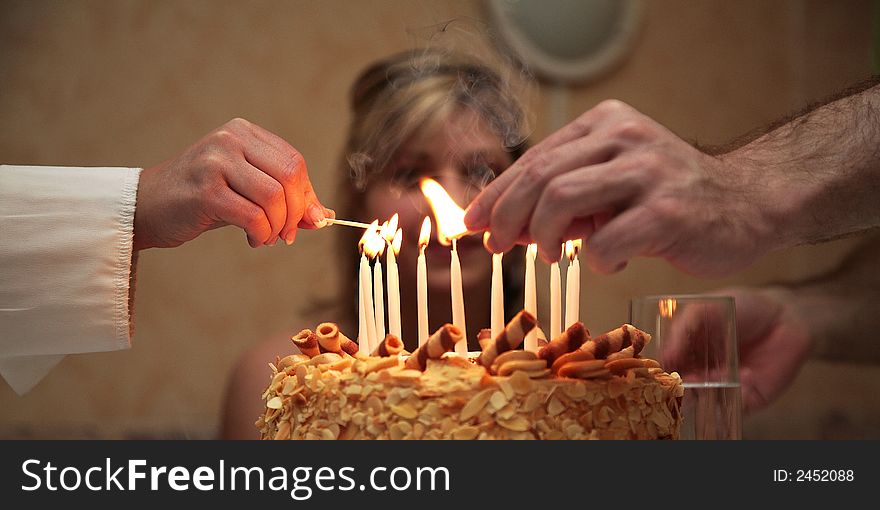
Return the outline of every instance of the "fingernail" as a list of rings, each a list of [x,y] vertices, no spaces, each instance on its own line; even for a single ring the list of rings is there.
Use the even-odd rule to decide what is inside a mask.
[[[293,244],[293,240],[289,238],[288,238],[284,240],[287,246],[288,244],[288,246]]]
[[[275,245],[277,242],[279,238],[277,235],[273,237],[268,241],[267,241],[266,245],[271,246]]]
[[[327,223],[325,214],[322,207],[315,204],[311,204],[308,209],[307,213],[309,219],[316,228],[323,228]]]
[[[485,220],[482,208],[479,204],[473,204],[465,211],[464,221],[466,226],[471,230],[478,230],[486,227],[486,220]]]
[[[494,236],[490,236],[487,243],[486,244],[489,249],[490,250],[494,253],[501,253],[502,251],[497,243],[496,239]]]

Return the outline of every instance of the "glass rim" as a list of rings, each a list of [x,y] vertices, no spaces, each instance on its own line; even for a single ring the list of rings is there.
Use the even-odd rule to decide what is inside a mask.
[[[698,300],[711,301],[735,301],[734,296],[724,295],[714,295],[692,294],[658,294],[638,297],[629,299],[631,303],[642,301],[657,301],[665,299],[687,300],[694,301]]]

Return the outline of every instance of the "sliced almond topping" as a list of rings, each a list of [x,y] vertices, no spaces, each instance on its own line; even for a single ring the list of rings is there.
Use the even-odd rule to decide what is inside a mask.
[[[453,439],[460,440],[470,440],[474,439],[478,436],[479,432],[479,428],[472,426],[462,426],[453,430],[451,434],[452,434]]]
[[[508,399],[512,399],[516,393],[513,387],[508,379],[498,379],[497,382],[498,385],[501,390]]]
[[[525,413],[530,413],[536,409],[541,405],[541,396],[537,393],[530,393],[523,404],[522,409]]]
[[[412,419],[418,417],[418,411],[412,406],[408,404],[403,404],[399,405],[391,406],[391,411],[400,416],[407,419]]]
[[[530,425],[529,421],[525,417],[521,416],[516,416],[509,419],[497,419],[496,422],[501,426],[509,430],[522,432],[530,429]]]
[[[459,418],[461,422],[465,422],[477,414],[488,402],[491,396],[496,390],[490,388],[482,391],[473,396],[462,408]]]
[[[547,412],[549,416],[555,416],[561,413],[565,410],[565,406],[556,398],[554,397],[550,399],[547,405]]]
[[[512,373],[509,381],[514,390],[521,395],[529,393],[533,388],[533,384],[527,373],[521,371]]]
[[[496,410],[500,409],[506,405],[509,399],[500,391],[495,391],[491,396],[489,402],[494,409]]]

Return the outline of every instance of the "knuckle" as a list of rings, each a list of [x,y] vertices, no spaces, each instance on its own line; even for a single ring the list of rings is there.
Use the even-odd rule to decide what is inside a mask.
[[[543,154],[539,154],[533,158],[531,162],[524,167],[520,177],[523,181],[523,184],[527,186],[538,186],[544,181],[545,169],[547,166],[547,157]]]
[[[559,180],[557,180],[550,183],[545,190],[547,201],[551,204],[557,204],[567,202],[571,197],[574,189],[570,186],[567,186]]]
[[[251,207],[245,213],[245,229],[254,233],[257,233],[264,229],[266,225],[265,215],[261,209],[256,207]]]
[[[646,139],[649,133],[649,129],[646,123],[642,119],[627,119],[618,123],[613,130],[613,136],[620,141],[637,142]]]
[[[594,111],[602,113],[602,110],[597,107],[593,110],[589,110],[585,112],[580,115],[572,122],[579,132],[584,133],[589,131],[593,123],[592,120],[592,116],[594,115]]]
[[[238,136],[231,130],[225,126],[213,132],[210,138],[210,145],[218,149],[225,150],[235,146],[238,144]]]
[[[620,166],[621,170],[639,174],[643,178],[648,178],[656,176],[658,170],[662,168],[662,157],[655,150],[649,149],[638,150],[630,154],[628,161],[623,161]]]
[[[607,99],[602,101],[595,107],[597,111],[603,114],[610,115],[618,114],[628,112],[631,108],[630,106],[622,101],[615,99]]]
[[[276,182],[272,182],[270,186],[268,194],[268,198],[272,204],[284,203],[285,198],[285,194],[283,186]]]
[[[252,125],[249,121],[240,117],[235,117],[226,123],[225,126],[233,130],[247,130],[251,129]]]
[[[209,151],[201,155],[200,163],[194,166],[195,171],[191,172],[191,182],[195,184],[198,188],[206,192],[216,192],[225,182],[223,175],[229,161],[218,152],[214,151]]]
[[[529,149],[521,156],[517,162],[517,166],[526,167],[532,164],[536,157],[538,157],[541,152],[540,148],[536,147],[533,147]]]
[[[680,220],[683,219],[683,208],[679,201],[672,198],[659,198],[646,205],[649,210],[651,216],[661,227],[671,227],[679,224]]]
[[[295,181],[302,176],[300,170],[304,165],[304,159],[300,153],[294,149],[291,148],[291,152],[284,159],[281,163],[280,176],[283,182],[287,183]]]

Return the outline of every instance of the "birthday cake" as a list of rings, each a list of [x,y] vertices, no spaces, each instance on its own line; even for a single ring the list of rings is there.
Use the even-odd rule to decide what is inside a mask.
[[[456,343],[462,340],[462,332],[450,323],[440,328],[423,345],[410,354],[403,350],[403,342],[389,334],[369,356],[357,352],[358,344],[342,334],[334,323],[323,323],[314,330],[303,330],[292,339],[301,352],[271,362],[271,381],[263,395],[267,407],[256,423],[263,439],[678,439],[681,420],[680,407],[684,389],[678,373],[667,374],[657,361],[639,356],[651,336],[628,324],[593,339],[579,321],[535,352],[517,349],[536,324],[534,316],[522,310],[494,339],[482,342],[483,351],[465,356],[452,352]]]

